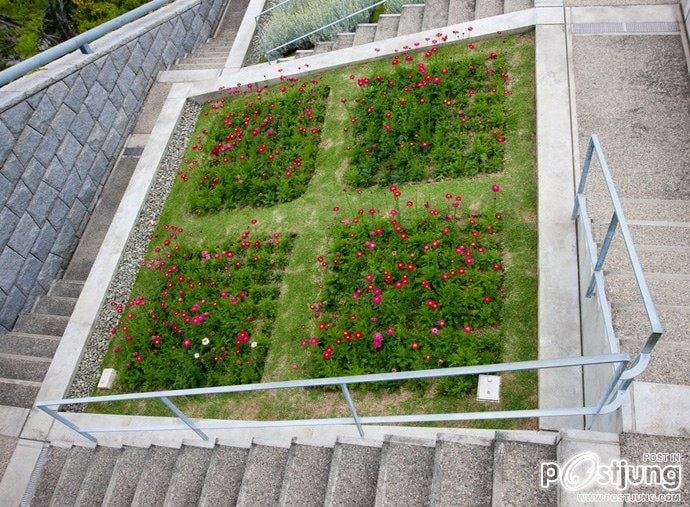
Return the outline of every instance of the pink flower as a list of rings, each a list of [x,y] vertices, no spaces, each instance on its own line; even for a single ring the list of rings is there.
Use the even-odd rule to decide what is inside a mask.
[[[388,329],[387,327],[386,333],[389,335],[394,335],[395,331],[394,328],[390,327]]]
[[[500,186],[497,184],[492,184],[491,188],[492,192],[496,193],[500,191]]]
[[[372,343],[373,348],[378,350],[382,347],[383,335],[379,332],[375,332],[373,336]]]
[[[431,328],[431,331],[432,335],[438,335],[439,333],[439,329],[435,327]]]
[[[189,349],[191,347],[192,343],[191,339],[187,338],[185,338],[182,343],[182,345],[185,349]]]
[[[310,338],[310,344],[313,346],[317,346],[319,342],[317,337],[314,336]]]

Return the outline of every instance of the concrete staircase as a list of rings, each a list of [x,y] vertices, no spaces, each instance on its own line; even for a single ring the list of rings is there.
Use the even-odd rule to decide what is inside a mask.
[[[33,482],[25,497],[27,505],[235,505],[246,506],[269,505],[374,505],[378,506],[471,504],[476,505],[556,505],[557,488],[541,489],[539,482],[540,462],[557,460],[556,435],[531,434],[527,440],[517,440],[497,431],[494,438],[470,435],[438,433],[436,440],[387,435],[383,441],[339,437],[333,445],[321,445],[294,439],[289,447],[254,438],[249,449],[219,441],[212,447],[197,447],[188,444],[177,448],[154,446],[148,448],[126,447],[45,447],[33,474]]]
[[[397,14],[384,14],[379,17],[378,23],[365,23],[359,24],[354,32],[344,33],[338,33],[334,41],[317,42],[313,50],[299,50],[295,52],[295,58],[318,54],[360,45],[398,36],[406,35],[437,28],[520,10],[528,9],[534,7],[533,0],[429,0],[425,3],[403,5],[401,12]]]

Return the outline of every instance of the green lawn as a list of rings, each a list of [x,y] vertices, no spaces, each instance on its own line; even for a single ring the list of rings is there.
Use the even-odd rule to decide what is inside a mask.
[[[316,332],[310,304],[318,300],[323,271],[314,258],[328,252],[334,206],[353,216],[361,208],[392,206],[393,200],[387,187],[375,187],[354,191],[345,183],[351,139],[342,132],[350,122],[347,107],[340,99],[352,99],[361,92],[349,75],[374,75],[390,68],[390,57],[369,64],[335,70],[322,76],[321,83],[330,88],[315,171],[305,193],[294,201],[263,208],[244,208],[203,215],[190,213],[192,194],[188,182],[176,182],[160,219],[157,231],[162,234],[163,224],[173,224],[185,230],[179,240],[185,248],[211,251],[239,236],[253,219],[252,235],[269,237],[275,230],[295,237],[289,262],[283,274],[262,381],[288,380],[308,377],[298,339]],[[464,58],[468,51],[508,53],[511,94],[507,96],[507,115],[504,168],[500,173],[437,181],[428,181],[398,185],[405,198],[416,202],[439,201],[445,193],[462,195],[464,208],[480,210],[490,207],[493,196],[486,190],[494,183],[501,185],[500,206],[503,216],[502,236],[505,298],[501,311],[500,327],[505,339],[502,362],[537,359],[537,251],[534,68],[534,36],[529,34],[479,42],[472,51],[464,44],[446,46],[439,51],[451,58]],[[340,393],[331,391],[295,389],[295,390],[181,399],[180,407],[193,417],[248,419],[272,419],[346,416],[347,410]],[[537,404],[537,372],[503,374],[501,405],[478,402],[473,395],[465,397],[436,396],[402,388],[391,391],[371,392],[356,390],[352,393],[361,415],[383,415],[413,413],[535,408]],[[168,415],[167,410],[157,401],[90,406],[89,411],[155,415]],[[190,145],[203,143],[217,117],[202,112]],[[536,422],[499,420],[465,424],[480,427],[533,428]],[[152,297],[150,273],[142,271],[131,294]],[[190,147],[185,157],[188,166],[205,154]],[[117,364],[111,349],[105,360],[104,368]]]

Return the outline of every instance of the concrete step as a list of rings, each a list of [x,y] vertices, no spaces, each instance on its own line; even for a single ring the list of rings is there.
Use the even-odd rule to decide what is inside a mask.
[[[75,505],[78,495],[91,464],[94,454],[94,450],[86,447],[74,446],[69,450],[69,454],[62,468],[60,476],[52,495],[51,502],[51,506],[56,506],[60,505],[64,506]]]
[[[677,199],[652,199],[630,198],[621,197],[621,200],[624,213],[627,220],[638,220],[665,221],[674,222],[679,221],[686,222],[690,221],[690,201]]]
[[[480,19],[484,18],[498,15],[503,14],[504,5],[503,4],[503,0],[476,0],[475,7],[474,19]]]
[[[180,451],[171,477],[165,500],[164,505],[169,506],[181,506],[196,505],[199,501],[204,483],[204,479],[206,475],[214,449],[189,446],[183,446]]]
[[[57,280],[53,283],[51,288],[48,293],[48,295],[65,297],[78,298],[85,282],[74,280],[63,279],[61,280]]]
[[[375,502],[376,507],[407,505],[426,505],[430,497],[434,464],[435,440],[401,437],[389,435],[385,437],[382,449]]]
[[[378,24],[374,40],[377,41],[395,37],[397,34],[400,18],[400,14],[383,14],[379,16]]]
[[[376,497],[376,482],[378,477],[382,443],[378,441],[339,437],[336,442],[333,453],[327,486],[325,505],[334,506],[348,506],[373,505]]]
[[[676,222],[663,222],[641,221],[628,221],[634,245],[666,245],[674,247],[686,247],[690,248],[690,223]],[[593,233],[596,241],[602,241],[608,227],[602,223],[593,225]]]
[[[45,376],[51,362],[51,358],[43,358],[39,357],[10,354],[0,354],[0,377],[4,378],[22,380],[41,382]]]
[[[276,505],[278,501],[288,456],[288,449],[272,445],[264,445],[255,441],[250,448],[238,498],[237,505],[241,507],[251,507],[259,505]],[[255,486],[261,484],[260,489]]]
[[[334,42],[332,41],[320,41],[322,42],[317,42],[315,43],[314,52],[315,54],[319,54],[328,52],[332,51],[334,46]]]
[[[279,504],[285,506],[318,507],[324,505],[326,490],[333,450],[333,448],[299,443],[295,438],[289,450],[280,495]]]
[[[494,442],[492,505],[497,506],[540,505],[557,505],[557,488],[544,489],[540,488],[540,471],[542,462],[551,461],[556,461],[556,446],[536,443],[511,441],[507,440],[503,434],[498,432]]]
[[[355,33],[338,33],[331,50],[333,51],[349,47],[351,47],[354,41]]]
[[[424,12],[425,4],[410,4],[403,6],[400,15],[400,19],[398,27],[397,36],[406,35],[418,32],[422,30],[422,23]]]
[[[227,59],[227,55],[223,56],[190,55],[190,56],[181,61],[180,64],[195,64],[218,65],[224,65]]]
[[[102,505],[116,464],[123,451],[122,449],[100,446],[91,452],[93,454],[80,489],[76,499],[75,505],[85,507],[95,505]]]
[[[353,46],[357,46],[375,41],[374,40],[377,29],[377,23],[361,23],[358,24],[355,32],[355,36],[353,40]]]
[[[518,11],[527,9],[531,9],[534,5],[533,4],[533,0],[504,0],[504,12],[506,13]]]
[[[57,296],[49,296],[41,296],[36,302],[33,311],[35,313],[64,316],[69,317],[72,313],[77,301],[77,298],[73,298]]]
[[[139,479],[146,465],[148,457],[149,449],[145,448],[129,447],[124,447],[118,457],[112,472],[106,492],[104,497],[103,504],[109,507],[128,507],[132,504]]]
[[[642,343],[649,335],[649,321],[641,303],[638,305],[624,305],[614,306],[612,310],[614,326],[617,337],[621,340],[630,340]],[[665,342],[672,342],[677,344],[690,343],[688,332],[690,328],[690,306],[655,305],[664,330],[661,340]]]
[[[14,331],[24,333],[58,336],[62,336],[69,320],[67,316],[47,315],[36,313],[28,313],[30,314],[21,315],[15,324]]]
[[[690,350],[687,344],[667,341],[662,337],[653,350],[651,360],[645,371],[639,376],[635,378],[640,381],[668,384],[686,385],[690,386],[690,369],[687,368],[690,363]],[[631,340],[623,340],[620,345],[621,351],[629,354],[633,358],[640,351],[643,341]]]
[[[199,507],[213,507],[219,505],[235,505],[238,498],[247,459],[248,449],[233,446],[217,445],[214,449],[210,461],[201,493],[199,503]]]
[[[431,487],[430,504],[436,506],[449,506],[457,505],[458,499],[466,499],[473,505],[491,505],[493,478],[493,440],[489,438],[450,434],[438,434],[434,459],[434,468]]]
[[[682,247],[672,247],[665,245],[658,245],[636,244],[635,249],[644,272],[690,274],[690,248]],[[614,241],[607,255],[605,269],[612,273],[622,273],[631,272],[631,267],[627,251],[621,238],[617,237]]]
[[[0,405],[20,407],[23,408],[32,408],[37,395],[41,386],[41,382],[12,379],[0,378]]]
[[[141,474],[138,481],[132,502],[132,506],[138,506],[145,507],[153,505],[163,505],[171,478],[179,452],[179,449],[170,448],[158,446],[152,446],[148,451],[148,455]]]
[[[446,26],[447,24],[449,8],[449,0],[434,0],[429,2],[425,3],[422,25],[422,30],[428,30]]]
[[[475,12],[475,0],[450,0],[448,12],[448,24],[450,25],[473,20]]]
[[[70,454],[70,449],[51,446],[43,450],[48,454],[40,476],[36,484],[36,488],[31,503],[32,507],[40,507],[49,506],[54,492],[60,478],[63,467]]]
[[[689,306],[690,302],[688,295],[690,288],[690,276],[684,275],[661,274],[650,272],[645,272],[645,278],[655,304],[660,305],[668,305]],[[612,273],[605,276],[609,301],[615,306],[626,304],[638,305],[641,299],[637,285],[633,275]]]
[[[0,336],[0,353],[7,354],[16,354],[28,356],[43,357],[52,358],[60,341],[58,337],[46,335],[39,335],[13,332]]]
[[[200,64],[194,64],[190,63],[188,64],[181,64],[173,66],[170,70],[198,70],[219,69],[223,67],[223,64],[218,65]]]
[[[295,52],[295,56],[297,59],[305,57],[310,56],[315,53],[313,49],[309,50],[296,50]]]

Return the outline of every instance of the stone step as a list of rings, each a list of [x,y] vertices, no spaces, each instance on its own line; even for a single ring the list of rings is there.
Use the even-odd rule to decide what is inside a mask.
[[[34,306],[33,312],[36,313],[51,315],[57,315],[69,317],[72,313],[77,301],[77,298],[64,297],[60,296],[49,296],[41,296],[36,302]]]
[[[31,503],[32,507],[40,507],[49,506],[54,492],[62,473],[62,469],[70,454],[70,449],[51,446],[44,449],[47,457],[40,476],[37,481],[35,491]]]
[[[39,335],[13,332],[0,336],[0,353],[7,354],[16,354],[28,356],[43,357],[52,358],[60,342],[58,337],[47,335]]]
[[[56,280],[52,285],[48,293],[49,295],[56,296],[78,298],[84,285],[84,281],[61,279],[63,280]]]
[[[687,365],[690,364],[690,350],[687,343],[681,343],[665,341],[663,335],[653,350],[651,359],[649,365],[641,375],[635,378],[638,380],[649,382],[668,384],[686,385],[690,386],[690,370]],[[643,341],[630,340],[623,340],[620,345],[621,351],[627,353],[633,358],[638,354],[643,344]]]
[[[506,13],[518,11],[527,9],[531,9],[534,5],[533,4],[533,0],[504,0],[504,12]]]
[[[503,0],[476,0],[475,6],[474,19],[480,19],[498,15],[503,14]]]
[[[449,506],[457,505],[458,499],[467,499],[474,505],[491,505],[493,478],[493,440],[489,438],[450,434],[438,434],[434,459],[434,467],[431,488],[430,504],[436,506]]]
[[[629,221],[628,223],[632,238],[635,245],[663,245],[685,247],[690,247],[690,223],[685,226],[682,222],[660,222],[638,221]],[[593,233],[596,241],[602,241],[607,228],[605,224],[597,224],[593,229]]]
[[[309,50],[296,50],[295,52],[295,56],[297,59],[313,55],[315,50],[311,49]]]
[[[357,46],[375,41],[374,40],[377,29],[377,23],[361,23],[358,24],[355,32],[355,36],[353,40],[353,46]]]
[[[502,433],[498,432],[494,442],[493,469],[492,506],[545,505],[557,505],[557,488],[544,489],[540,488],[540,470],[542,462],[551,461],[556,461],[556,449],[554,445],[550,445],[527,442],[509,441]]]
[[[460,23],[473,20],[475,12],[475,0],[456,0],[450,0],[448,12],[448,25]]]
[[[45,376],[51,362],[51,358],[43,358],[39,357],[10,354],[3,354],[0,354],[0,377],[4,378],[22,380],[41,382]]]
[[[244,448],[222,445],[217,445],[214,449],[210,461],[201,493],[199,503],[199,507],[213,507],[219,505],[235,505],[238,498],[249,450]]]
[[[395,37],[397,34],[400,18],[400,14],[383,14],[379,16],[378,24],[374,40],[377,41]]]
[[[690,248],[680,247],[672,247],[665,245],[656,245],[636,244],[635,247],[643,272],[690,274]],[[612,273],[630,273],[632,268],[622,238],[616,237],[608,253],[606,259],[605,269]]]
[[[170,448],[158,446],[152,446],[148,451],[148,455],[141,474],[138,481],[132,502],[132,506],[138,506],[145,507],[153,505],[163,505],[179,451],[179,449]]]
[[[213,453],[213,449],[185,445],[181,448],[174,467],[165,499],[164,505],[169,506],[181,506],[196,505],[200,498],[205,478],[210,462]]]
[[[379,471],[382,444],[378,441],[339,437],[336,442],[331,462],[324,505],[341,507],[350,506],[373,505],[376,497],[376,483]]]
[[[684,275],[661,274],[650,272],[644,272],[645,278],[655,305],[673,305],[686,306],[690,305],[688,294],[690,290],[690,276]],[[633,275],[612,273],[605,276],[608,299],[614,306],[626,304],[639,305],[641,300],[637,284]]]
[[[355,33],[338,33],[335,40],[331,50],[333,51],[349,47],[351,47],[354,41]]]
[[[626,220],[646,220],[653,221],[686,222],[690,221],[690,200],[670,199],[652,199],[630,198],[621,197],[621,201]]]
[[[649,320],[641,302],[639,305],[624,305],[614,306],[612,311],[614,327],[617,337],[621,340],[630,340],[641,343],[645,341],[649,334]],[[665,342],[672,342],[677,344],[690,343],[688,332],[690,328],[690,306],[680,306],[656,305],[657,311],[663,327],[664,332],[661,339]]]
[[[32,408],[37,395],[41,386],[41,382],[12,379],[0,378],[0,405],[12,406],[24,408]]]
[[[210,70],[219,69],[223,67],[223,65],[196,64],[188,63],[190,64],[182,64],[176,65],[170,70]]]
[[[237,503],[241,507],[251,507],[259,505],[276,505],[278,501],[288,456],[288,449],[281,447],[259,443],[255,439],[249,451]],[[255,486],[261,484],[260,489]]]
[[[319,507],[324,505],[327,484],[333,449],[328,447],[304,444],[294,439],[289,450],[280,495],[279,504],[283,506]]]
[[[104,496],[103,505],[110,507],[128,507],[132,504],[139,479],[146,465],[148,457],[149,449],[145,448],[129,447],[124,447],[118,457],[112,472],[106,492]]]
[[[123,451],[121,449],[99,446],[91,453],[93,454],[80,489],[76,499],[75,505],[85,507],[102,504],[104,500],[114,469]]]
[[[36,334],[58,336],[62,337],[70,317],[53,315],[47,315],[36,313],[28,313],[30,314],[21,315],[15,324],[14,331],[29,334]]]
[[[422,25],[422,30],[426,31],[432,29],[446,26],[447,24],[449,9],[449,0],[435,0],[425,3]]]
[[[425,4],[410,4],[408,5],[403,5],[400,15],[400,19],[398,27],[397,36],[416,33],[422,30],[422,26]]]
[[[75,505],[80,490],[85,479],[86,474],[90,468],[94,453],[93,449],[85,447],[75,446],[69,450],[69,454],[62,468],[60,476],[52,495],[51,502],[51,506],[56,506],[61,505],[66,506]]]
[[[224,65],[227,59],[227,55],[223,56],[192,55],[179,62],[181,64],[196,64],[219,65]]]
[[[433,440],[402,437],[387,435],[384,440],[382,450],[379,470],[375,503],[376,507],[407,505],[426,505],[430,497],[433,472],[434,467],[435,441]]]
[[[315,43],[314,52],[314,54],[319,54],[328,52],[332,51],[334,46],[334,42],[332,41],[320,41]]]

